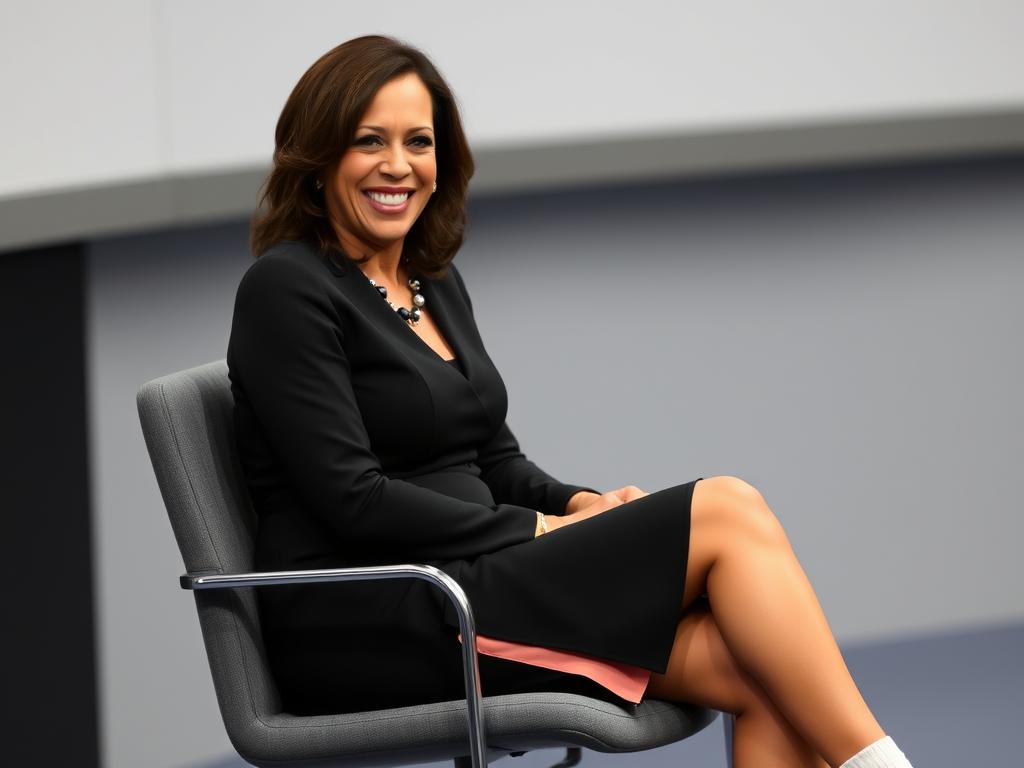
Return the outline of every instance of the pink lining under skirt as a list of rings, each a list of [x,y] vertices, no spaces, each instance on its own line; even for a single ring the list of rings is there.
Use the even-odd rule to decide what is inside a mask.
[[[583,654],[506,641],[477,634],[477,649],[479,653],[587,677],[628,701],[639,704],[652,674],[650,670],[628,664],[610,661]],[[458,637],[460,644],[462,640],[460,632]]]

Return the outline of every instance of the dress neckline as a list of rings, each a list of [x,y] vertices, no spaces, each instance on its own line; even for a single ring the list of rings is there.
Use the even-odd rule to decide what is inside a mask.
[[[465,369],[459,357],[455,357],[448,359],[442,359],[453,369],[461,376],[467,379]]]

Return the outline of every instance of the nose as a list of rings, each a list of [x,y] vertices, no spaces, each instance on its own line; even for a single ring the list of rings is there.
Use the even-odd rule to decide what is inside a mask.
[[[411,166],[407,159],[405,150],[401,143],[396,144],[392,144],[384,154],[380,168],[381,173],[396,178],[401,178],[409,174],[411,170]]]

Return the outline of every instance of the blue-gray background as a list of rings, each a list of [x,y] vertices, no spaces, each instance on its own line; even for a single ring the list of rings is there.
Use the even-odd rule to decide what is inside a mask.
[[[1019,486],[1024,407],[1021,401],[1024,262],[1024,161],[1006,161],[644,185],[489,198],[473,203],[469,239],[458,257],[485,341],[510,390],[509,420],[528,456],[560,478],[610,489],[630,482],[651,491],[700,476],[735,474],[758,486],[779,515],[843,647],[1018,623],[1024,618],[1020,543],[1024,538]],[[236,283],[249,263],[244,222],[102,240],[89,248],[89,375],[106,765],[183,765],[230,749],[222,732],[191,600],[175,586],[181,564],[143,446],[134,403],[135,389],[148,378],[224,356]],[[882,721],[899,738],[901,723]],[[948,673],[940,656],[933,675]]]

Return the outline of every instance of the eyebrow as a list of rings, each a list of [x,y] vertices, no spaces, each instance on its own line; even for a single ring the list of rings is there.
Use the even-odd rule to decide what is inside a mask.
[[[363,128],[368,129],[375,130],[382,133],[387,133],[386,129],[380,126],[366,125],[362,125],[357,128]],[[433,132],[433,128],[429,126],[421,126],[409,129],[410,134],[412,132],[426,130]]]

